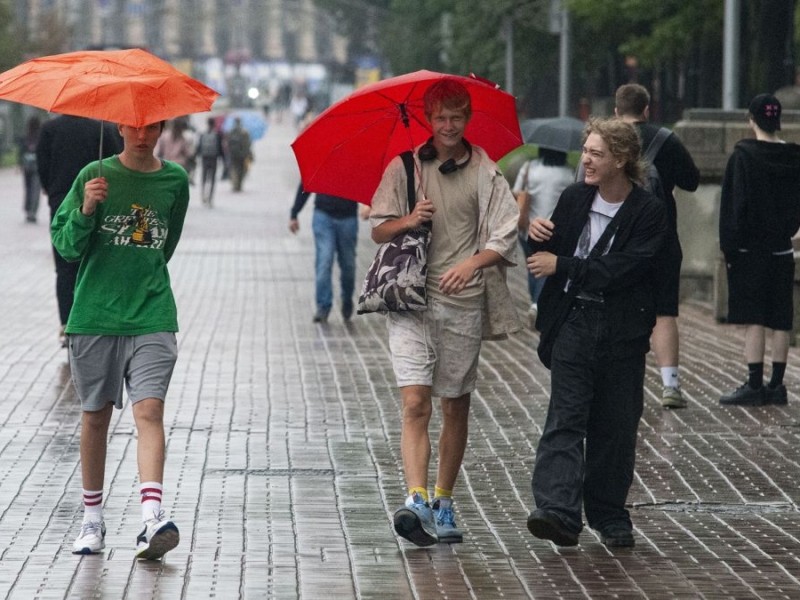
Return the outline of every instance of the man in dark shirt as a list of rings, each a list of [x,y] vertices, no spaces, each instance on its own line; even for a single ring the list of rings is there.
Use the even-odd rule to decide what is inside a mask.
[[[315,207],[312,223],[315,245],[315,260],[316,310],[312,321],[319,323],[326,323],[333,303],[332,272],[334,257],[338,260],[340,272],[340,283],[342,303],[342,316],[346,321],[351,318],[353,311],[353,300],[355,281],[355,255],[358,231],[358,223],[357,219],[358,205],[355,201],[324,194],[316,194]],[[289,228],[292,233],[296,233],[299,229],[298,215],[311,193],[304,192],[301,184],[298,188],[294,204],[291,210]]]
[[[664,200],[668,219],[668,229],[663,248],[656,260],[656,305],[657,319],[650,342],[661,373],[663,386],[662,405],[668,408],[681,408],[687,406],[680,389],[678,372],[679,358],[679,340],[677,323],[682,252],[677,230],[677,209],[673,192],[675,185],[687,191],[695,191],[699,183],[699,171],[689,153],[675,134],[671,134],[666,139],[652,162],[658,171],[665,195]],[[622,120],[633,124],[640,134],[643,155],[660,128],[648,123],[650,95],[643,86],[636,84],[626,84],[617,89],[615,97],[615,113]]]
[[[36,150],[38,172],[40,181],[49,201],[51,220],[69,191],[77,175],[84,166],[100,157],[109,157],[122,151],[122,140],[115,125],[81,117],[62,115],[47,121],[43,124]],[[73,302],[75,283],[80,262],[66,262],[53,247],[56,272],[56,290],[61,328],[59,335],[61,346],[66,348],[66,339],[64,331]],[[102,146],[101,150],[101,126],[103,131]]]

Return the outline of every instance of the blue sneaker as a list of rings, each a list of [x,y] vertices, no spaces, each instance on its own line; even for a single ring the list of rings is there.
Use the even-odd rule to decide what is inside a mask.
[[[415,493],[407,498],[404,506],[395,512],[393,520],[395,530],[398,535],[418,546],[430,546],[438,543],[437,530],[433,512],[429,504],[423,500],[421,496]]]
[[[432,508],[434,513],[436,525],[436,530],[439,542],[446,543],[461,543],[463,540],[463,533],[456,527],[453,508],[451,500],[447,502],[443,502],[439,499],[435,499]]]

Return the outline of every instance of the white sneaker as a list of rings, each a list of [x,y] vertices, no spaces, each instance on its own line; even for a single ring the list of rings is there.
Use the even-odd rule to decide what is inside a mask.
[[[104,540],[106,529],[103,521],[87,521],[82,524],[81,530],[77,538],[73,544],[73,553],[85,555],[94,554],[98,553],[105,548]]]
[[[148,520],[144,523],[144,528],[137,538],[136,557],[140,559],[151,560],[158,560],[167,552],[173,549],[178,545],[180,537],[177,526],[171,521],[164,518],[163,510],[158,516]]]

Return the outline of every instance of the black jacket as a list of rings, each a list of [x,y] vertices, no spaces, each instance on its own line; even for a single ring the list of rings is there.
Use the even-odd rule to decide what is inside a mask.
[[[673,192],[676,185],[686,191],[695,191],[699,185],[700,173],[690,154],[678,137],[674,133],[667,138],[654,159],[653,163],[657,170],[664,190],[668,221],[672,231],[677,231],[677,208]],[[643,156],[649,145],[655,137],[660,127],[649,123],[637,122],[636,126],[640,136]]]
[[[727,165],[722,185],[719,228],[720,246],[723,252],[728,253],[743,249],[778,253],[792,248],[791,239],[800,227],[800,146],[792,143],[776,143],[744,138],[736,144]]]
[[[38,171],[41,183],[53,212],[59,206],[70,189],[75,178],[83,167],[100,158],[100,134],[101,122],[81,117],[61,115],[43,123],[36,150]],[[103,141],[102,156],[107,157],[123,151],[123,143],[115,125],[107,122],[103,122]]]
[[[620,222],[608,253],[594,258],[575,258],[574,253],[581,233],[589,217],[589,213],[597,188],[583,183],[577,183],[568,187],[562,194],[551,219],[555,225],[553,237],[546,243],[529,242],[532,252],[547,251],[558,256],[556,273],[548,277],[538,301],[537,330],[547,330],[558,312],[557,307],[563,296],[567,279],[580,289],[602,295],[610,328],[611,356],[624,356],[646,352],[649,348],[649,338],[656,316],[652,259],[663,243],[667,229],[667,219],[663,202],[638,186],[634,186],[625,202],[630,203]]]
[[[316,193],[315,209],[320,210],[333,218],[341,219],[357,216],[358,212],[358,203],[347,199],[326,194]],[[302,209],[312,192],[306,192],[302,190],[302,182],[298,188],[294,203],[289,214],[291,219],[297,219],[299,213]]]

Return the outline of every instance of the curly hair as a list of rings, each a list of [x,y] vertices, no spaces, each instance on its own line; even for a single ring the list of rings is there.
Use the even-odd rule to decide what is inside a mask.
[[[616,159],[624,161],[624,171],[628,178],[637,183],[642,184],[646,169],[646,165],[641,156],[641,142],[638,134],[634,126],[618,118],[592,118],[587,124],[584,130],[584,143],[590,134],[594,133],[600,136],[608,146],[611,153]]]
[[[469,92],[463,84],[451,77],[445,77],[440,79],[427,88],[423,97],[425,115],[429,120],[435,110],[442,108],[455,111],[462,110],[468,120],[472,116],[471,101]]]

